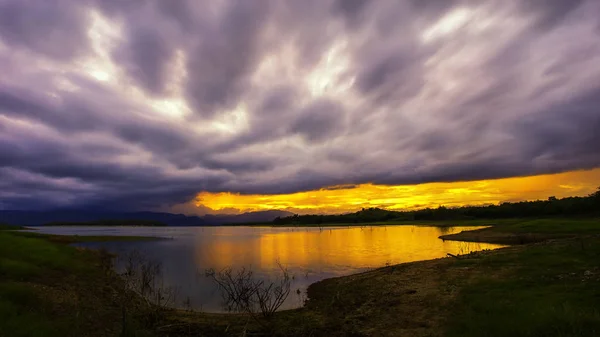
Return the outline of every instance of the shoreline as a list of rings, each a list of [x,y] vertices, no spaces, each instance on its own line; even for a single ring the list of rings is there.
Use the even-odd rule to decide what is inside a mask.
[[[513,245],[520,245],[532,243],[537,243],[549,240],[568,238],[573,238],[575,235],[559,234],[531,233],[507,233],[494,231],[492,226],[485,228],[459,232],[459,233],[443,235],[439,236],[440,239],[444,240],[464,242],[485,243]]]
[[[425,220],[421,221],[417,220],[408,220],[406,221],[376,222],[354,223],[335,223],[313,224],[287,224],[281,225],[269,223],[255,223],[225,224],[220,226],[239,227],[258,227],[281,228],[333,228],[338,227],[342,228],[355,227],[372,227],[395,226],[421,226],[444,227],[458,227],[481,226],[495,226],[499,221],[491,220],[475,220],[439,221]],[[207,227],[219,227],[217,226],[205,226]],[[515,221],[511,219],[505,221]]]
[[[540,335],[556,336],[551,332],[558,331],[565,335],[593,336],[589,327],[600,327],[600,317],[593,309],[600,290],[594,286],[600,279],[600,219],[537,219],[503,221],[492,227],[440,236],[440,238],[471,242],[508,243],[513,246],[452,257],[398,264],[346,276],[325,279],[312,284],[307,289],[308,299],[304,307],[277,312],[271,320],[253,320],[242,314],[192,312],[181,309],[167,309],[160,320],[148,325],[145,307],[135,304],[129,314],[134,331],[146,331],[145,336],[238,336],[247,332],[277,336],[381,336],[479,336],[485,333],[495,336],[518,335],[523,327]],[[65,311],[85,309],[60,309],[60,318],[81,320],[80,327],[106,325],[101,331],[117,331],[124,328],[120,322],[121,311],[115,304],[114,291],[95,291],[97,287],[118,289],[123,281],[112,271],[101,270],[99,251],[70,247],[68,243],[116,239],[112,237],[63,236],[14,231],[0,231],[0,239],[14,236],[29,243],[68,253],[70,258],[61,262],[66,273],[52,269],[42,275],[59,275],[31,280],[44,283],[42,295],[53,299],[55,290],[66,287],[78,297],[91,299],[95,304],[91,312],[101,310],[107,319],[101,322],[87,320],[86,316],[64,316]],[[156,240],[150,237],[122,237],[118,240]],[[46,258],[24,250],[22,258]],[[558,309],[549,311],[544,308],[561,308],[568,303],[569,313]],[[514,325],[504,324],[503,318],[519,323]],[[60,301],[56,305],[62,308],[65,304]],[[42,264],[35,268],[47,268]],[[137,304],[141,299],[132,299]]]
[[[25,227],[20,229],[10,230],[10,232],[22,237],[35,238],[40,238],[48,240],[50,242],[62,244],[88,243],[97,242],[121,242],[150,241],[171,240],[171,238],[150,236],[121,236],[113,235],[115,236],[105,235],[70,235],[39,233],[31,230],[30,228]]]
[[[313,283],[307,288],[308,300],[304,307],[279,312],[273,325],[285,332],[291,329],[289,321],[302,321],[304,334],[339,336],[350,334],[362,335],[419,336],[463,335],[460,329],[455,333],[457,325],[470,323],[473,317],[462,317],[462,312],[454,313],[453,305],[469,306],[462,297],[465,289],[474,288],[483,280],[494,283],[499,279],[506,278],[509,285],[522,277],[514,266],[522,264],[533,270],[543,264],[538,259],[548,259],[560,249],[570,254],[582,247],[591,247],[600,242],[600,237],[589,233],[600,234],[600,221],[596,219],[585,219],[582,226],[592,226],[579,235],[580,228],[574,225],[572,234],[569,226],[582,221],[570,219],[543,219],[521,220],[509,219],[489,222],[498,222],[495,226],[439,237],[446,240],[508,244],[512,246],[487,251],[477,252],[459,256],[404,263],[340,277],[330,278]],[[185,315],[184,321],[199,329],[208,317],[210,322],[219,326],[218,321],[227,322],[226,326],[233,326],[237,316],[230,314],[191,313],[176,311],[171,320],[177,323]],[[569,267],[539,271],[554,274],[560,279]],[[581,275],[596,275],[595,269],[590,268],[574,274]],[[557,225],[567,227],[564,231],[553,228]],[[465,226],[482,225],[470,222],[461,225]],[[483,330],[479,330],[470,336],[480,336]],[[538,251],[547,252],[549,256],[539,255]],[[586,259],[586,263],[594,264],[595,260]],[[481,293],[485,299],[488,289]],[[482,321],[495,319],[486,316]],[[500,294],[499,300],[507,296]],[[457,321],[456,325],[448,322]],[[499,264],[495,261],[506,261]]]

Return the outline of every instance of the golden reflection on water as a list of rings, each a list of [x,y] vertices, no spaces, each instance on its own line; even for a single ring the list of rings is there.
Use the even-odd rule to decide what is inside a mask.
[[[292,292],[281,308],[288,309],[302,306],[306,297],[305,291],[310,284],[326,278],[350,274],[391,264],[444,257],[447,253],[458,254],[476,250],[498,248],[503,246],[488,244],[474,244],[439,240],[438,236],[481,227],[466,227],[444,228],[425,226],[403,226],[320,228],[223,227],[105,227],[44,227],[39,230],[51,234],[106,235],[142,235],[171,237],[172,240],[129,242],[100,242],[98,247],[103,247],[124,258],[132,251],[138,251],[150,259],[158,261],[163,266],[162,275],[165,286],[177,288],[179,297],[189,299],[194,309],[209,312],[223,312],[222,298],[218,288],[209,278],[204,277],[204,271],[211,268],[218,269],[229,267],[238,268],[242,267],[251,268],[256,278],[267,279],[280,275],[276,264],[278,260],[287,268],[293,277],[291,286]]]
[[[196,245],[196,260],[198,265],[210,265],[217,268],[248,266],[261,270],[271,270],[276,267],[277,261],[293,269],[318,272],[322,270],[336,275],[347,274],[366,268],[380,267],[385,265],[444,257],[447,253],[462,254],[485,249],[493,249],[503,247],[502,245],[443,241],[437,237],[446,234],[450,234],[481,227],[454,227],[446,228],[423,226],[372,226],[374,227],[328,228],[277,228],[243,228],[237,227],[221,228],[209,240],[205,238]]]

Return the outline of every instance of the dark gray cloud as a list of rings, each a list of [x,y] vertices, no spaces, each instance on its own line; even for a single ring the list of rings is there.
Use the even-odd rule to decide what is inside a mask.
[[[193,34],[193,30],[197,24],[196,19],[194,16],[194,8],[191,4],[191,0],[173,0],[169,1],[158,1],[157,4],[159,12],[164,13],[167,18],[169,17],[180,26],[181,30],[185,32]]]
[[[585,0],[572,0],[568,1],[560,0],[533,0],[529,1],[525,1],[521,3],[525,11],[530,12],[535,18],[535,27],[544,30],[549,29],[561,23],[563,19],[585,2]]]
[[[286,193],[347,184],[409,184],[508,177],[600,167],[599,132],[600,54],[597,1],[358,1],[354,0],[260,1],[224,1],[218,2],[141,0],[33,1],[4,0],[0,2],[0,130],[0,208],[99,207],[129,209],[160,209],[192,200],[198,192]]]
[[[361,24],[364,13],[367,9],[371,1],[365,0],[336,0],[333,7],[334,13],[338,13],[342,15],[348,24],[350,28]]]
[[[423,85],[422,72],[415,56],[414,51],[406,51],[387,53],[381,60],[377,60],[366,66],[363,72],[357,75],[357,86],[364,94],[372,97],[376,101],[402,100],[406,97],[414,96],[421,90]]]
[[[339,103],[327,100],[317,100],[306,107],[299,112],[299,116],[296,121],[292,124],[290,131],[299,133],[310,142],[318,142],[335,137],[343,127],[345,118],[343,109]]]
[[[258,60],[259,38],[269,9],[268,2],[252,3],[245,1],[231,1],[226,4],[222,14],[213,25],[209,26],[203,37],[193,51],[188,61],[188,83],[186,87],[187,97],[198,115],[209,117],[214,116],[218,109],[229,108],[235,105],[249,83],[247,78]]]
[[[116,55],[116,61],[123,64],[130,76],[140,83],[141,86],[153,94],[162,94],[165,86],[165,76],[167,66],[169,61],[173,55],[173,48],[170,46],[166,36],[162,36],[161,32],[152,27],[137,27],[128,33],[125,50],[120,50],[121,53]]]
[[[12,46],[25,48],[33,52],[40,53],[56,59],[70,59],[84,51],[87,47],[86,27],[87,19],[83,8],[78,2],[63,0],[35,1],[5,1],[0,2],[0,35],[4,42]]]
[[[598,165],[600,158],[600,135],[598,131],[600,127],[600,88],[545,110],[543,118],[538,115],[528,116],[515,125],[514,131],[516,135],[524,138],[521,144],[525,158],[533,157],[533,165],[545,166],[546,164],[562,166],[565,171],[571,167],[592,168]],[[572,119],[569,123],[565,121],[566,113]]]

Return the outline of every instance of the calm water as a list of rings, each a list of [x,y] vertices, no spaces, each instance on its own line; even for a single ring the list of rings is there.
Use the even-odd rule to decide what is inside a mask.
[[[425,226],[388,226],[376,227],[309,228],[233,227],[41,227],[40,232],[53,234],[158,236],[172,239],[146,242],[108,242],[88,244],[84,246],[95,248],[103,247],[121,256],[126,256],[131,250],[138,250],[150,258],[157,259],[162,263],[165,285],[177,287],[179,293],[177,306],[183,307],[183,299],[189,298],[194,309],[217,313],[222,310],[221,297],[213,283],[203,275],[207,268],[221,269],[228,267],[250,267],[258,277],[268,278],[278,271],[276,264],[278,260],[289,269],[294,278],[291,293],[284,308],[301,307],[305,298],[305,289],[312,283],[326,278],[351,274],[391,264],[444,257],[447,253],[458,254],[479,250],[498,248],[502,245],[454,242],[438,239],[440,235],[475,229],[481,227],[464,227],[444,228]]]

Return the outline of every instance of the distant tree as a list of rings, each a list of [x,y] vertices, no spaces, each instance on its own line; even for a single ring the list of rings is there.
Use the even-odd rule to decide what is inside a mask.
[[[490,205],[455,207],[448,207],[440,205],[436,208],[427,208],[414,211],[394,211],[377,208],[363,208],[358,212],[335,215],[296,215],[276,219],[273,223],[282,224],[315,224],[338,223],[364,223],[395,220],[446,220],[469,219],[493,219],[550,216],[596,215],[600,213],[600,187],[598,190],[586,197],[570,197],[559,199],[553,195],[546,200],[514,202],[504,202],[498,205]]]
[[[600,203],[600,187],[598,187],[597,191],[591,194],[590,197],[590,198],[595,199],[596,203]]]

